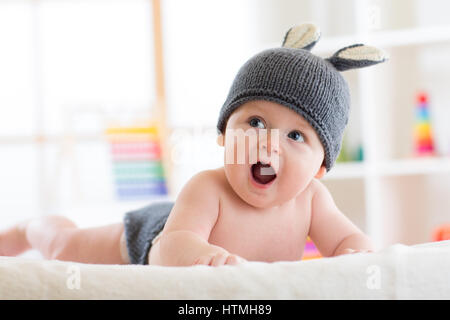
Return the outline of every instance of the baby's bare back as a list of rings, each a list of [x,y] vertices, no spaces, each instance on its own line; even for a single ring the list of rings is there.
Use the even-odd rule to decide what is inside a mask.
[[[209,243],[219,246],[250,261],[286,261],[301,260],[307,235],[309,230],[311,213],[311,193],[310,188],[306,188],[303,192],[294,199],[279,206],[268,209],[255,208],[244,201],[234,192],[227,181],[223,168],[211,171],[211,178],[216,179],[221,189],[219,212],[217,220],[210,234]]]

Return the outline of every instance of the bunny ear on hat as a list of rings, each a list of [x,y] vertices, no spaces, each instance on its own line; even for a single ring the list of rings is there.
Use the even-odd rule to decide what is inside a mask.
[[[383,51],[377,48],[371,46],[367,46],[362,44],[355,44],[350,46],[342,48],[335,53],[330,57],[326,59],[329,62],[339,71],[343,71],[351,69],[361,68],[384,62],[388,60],[387,54]]]
[[[320,37],[320,30],[313,24],[308,23],[295,26],[289,29],[286,34],[283,42],[282,47],[303,49],[307,50],[311,50],[314,45],[316,44]]]

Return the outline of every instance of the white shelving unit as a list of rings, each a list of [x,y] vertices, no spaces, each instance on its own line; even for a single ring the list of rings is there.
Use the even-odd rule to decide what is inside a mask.
[[[381,1],[364,1],[358,0],[351,3],[356,23],[353,34],[324,37],[315,51],[323,55],[331,54],[344,46],[360,42],[379,47],[392,54],[390,61],[384,66],[378,66],[357,71],[357,76],[349,79],[354,99],[352,105],[354,113],[357,108],[357,117],[350,120],[359,122],[359,132],[352,131],[351,135],[359,135],[364,151],[364,162],[338,163],[323,180],[333,194],[339,207],[366,231],[379,248],[395,243],[413,244],[430,241],[433,228],[439,224],[450,221],[450,208],[448,198],[447,186],[450,179],[450,158],[445,154],[430,158],[412,158],[412,132],[414,109],[414,96],[407,96],[423,88],[424,82],[417,80],[417,74],[421,75],[419,55],[422,49],[432,50],[434,46],[450,44],[450,25],[434,26],[419,26],[413,19],[408,28],[390,29],[387,23],[382,30],[372,30],[367,22],[367,14],[373,6],[378,6],[378,12],[382,14],[390,9],[388,3]],[[405,10],[412,15],[421,14],[418,9],[419,1],[411,2]],[[409,70],[395,67],[402,58],[412,62]],[[407,81],[397,83],[389,81],[388,76]],[[410,112],[405,116],[393,118],[401,112]],[[382,147],[384,138],[389,147]],[[393,117],[385,122],[383,117]],[[348,201],[353,196],[354,202]],[[411,133],[408,137],[408,126]]]

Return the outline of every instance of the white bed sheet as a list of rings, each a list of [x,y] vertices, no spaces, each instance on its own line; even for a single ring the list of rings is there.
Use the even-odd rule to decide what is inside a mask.
[[[0,257],[0,299],[450,299],[450,240],[414,246],[393,245],[377,253],[347,255],[338,257],[296,262],[280,262],[272,263],[250,262],[237,266],[209,267],[205,266],[185,267],[170,267],[127,265],[99,265],[43,260],[27,257]]]

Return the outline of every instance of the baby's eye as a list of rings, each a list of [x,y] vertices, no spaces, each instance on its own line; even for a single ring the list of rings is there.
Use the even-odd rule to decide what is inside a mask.
[[[251,118],[249,121],[250,126],[253,127],[264,129],[265,127],[265,126],[262,120],[258,118]]]
[[[302,142],[304,141],[304,137],[303,137],[302,133],[299,132],[299,131],[293,130],[295,131],[291,131],[288,135],[289,138],[293,139],[293,140],[298,142]]]

